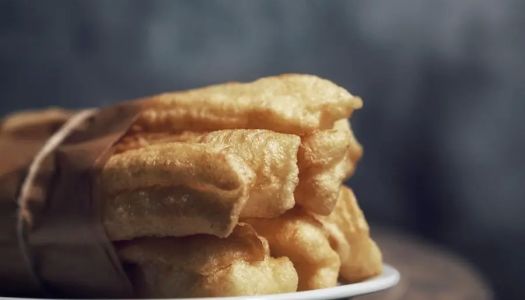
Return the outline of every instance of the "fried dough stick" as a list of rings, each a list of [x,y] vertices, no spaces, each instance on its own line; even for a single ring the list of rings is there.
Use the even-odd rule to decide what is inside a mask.
[[[190,130],[195,131],[204,131],[239,128],[252,129],[268,129],[278,132],[303,135],[318,129],[330,129],[336,120],[350,117],[354,109],[359,109],[362,105],[361,99],[352,95],[342,88],[329,81],[312,75],[288,74],[277,76],[262,78],[249,83],[226,83],[180,92],[167,93],[144,99],[144,111],[135,125],[149,132]]]
[[[189,143],[198,143],[224,149],[225,152],[237,155],[254,171],[255,175],[254,183],[250,190],[248,200],[241,213],[241,217],[263,217],[268,218],[277,217],[295,205],[294,194],[298,181],[297,153],[300,141],[299,137],[295,135],[278,133],[268,130],[249,130],[240,129],[236,130],[222,130],[210,132],[187,132],[168,134],[135,134],[124,139],[118,146],[118,151],[125,151],[129,149],[144,147],[157,144],[163,144],[175,141]]]
[[[358,205],[354,194],[351,189],[344,187],[340,191],[339,198],[336,206],[333,212],[328,216],[317,216],[317,219],[322,222],[327,231],[330,233],[330,239],[333,246],[339,255],[341,262],[340,276],[345,280],[351,282],[360,281],[378,274],[382,273],[382,256],[380,251],[376,244],[370,237],[368,225],[362,212]]]
[[[253,228],[246,224],[239,224],[228,238],[219,238],[207,235],[197,235],[180,238],[148,238],[129,241],[117,244],[118,254],[127,266],[128,273],[140,297],[157,298],[192,297],[236,296],[292,292],[297,290],[297,274],[290,260],[284,257],[278,258],[270,257],[266,240],[257,236]]]
[[[267,130],[222,130],[208,133],[198,138],[199,142],[215,146],[225,147],[226,151],[238,155],[255,173],[255,182],[249,193],[249,197],[245,206],[241,213],[241,217],[262,217],[269,218],[276,217],[295,206],[294,191],[298,183],[297,153],[301,138],[295,135],[278,133]]]
[[[333,127],[336,120],[350,116],[353,110],[361,107],[361,100],[329,81],[310,75],[291,74],[280,76],[263,78],[250,83],[228,83],[187,91],[164,94],[143,100],[144,110],[127,137],[135,140],[135,145],[126,142],[116,147],[118,151],[125,151],[127,147],[143,146],[152,143],[161,143],[171,140],[202,143],[228,148],[228,151],[241,157],[256,173],[255,182],[250,191],[247,203],[241,213],[241,217],[276,217],[295,205],[295,198],[302,199],[301,205],[307,210],[321,214],[329,214],[333,208],[341,182],[350,174],[361,150],[355,139],[349,141],[353,136],[345,120],[340,121]],[[303,136],[298,163],[295,167],[298,136],[282,135],[276,132],[292,133]],[[253,131],[238,128],[256,128],[271,129]],[[299,168],[301,179],[297,188],[297,168]],[[237,128],[228,131],[222,128]]]
[[[13,113],[6,116],[0,120],[0,134],[5,135],[12,135],[28,137],[43,135],[45,134],[50,135],[69,119],[74,113],[73,111],[66,110],[58,108],[49,108],[47,109],[22,111]]]
[[[334,128],[315,132],[302,138],[298,154],[298,162],[300,171],[299,178],[299,184],[296,189],[295,194],[298,203],[308,211],[323,215],[327,215],[333,210],[337,200],[342,183],[347,178],[353,174],[356,165],[362,154],[362,148],[355,138],[347,120],[343,119],[336,122]]]
[[[240,155],[245,161],[256,172],[256,182],[252,190],[247,205],[240,216],[247,217],[276,217],[292,207],[295,201],[308,211],[319,214],[327,215],[333,210],[343,181],[353,174],[356,165],[362,154],[362,148],[355,138],[347,120],[343,119],[336,122],[333,129],[317,131],[302,138],[297,152],[298,137],[294,135],[277,133],[267,130],[250,130],[240,129],[205,132],[186,131],[177,133],[137,133],[129,135],[118,145],[118,151],[143,147],[151,144],[166,143],[172,141],[206,143],[227,148],[231,152]],[[299,184],[297,185],[296,171],[299,168]]]
[[[298,290],[307,290],[331,287],[336,286],[340,265],[340,259],[336,252],[332,249],[328,239],[328,234],[317,220],[299,208],[294,209],[275,219],[246,219],[245,221],[252,225],[256,229],[257,233],[267,239],[270,246],[272,256],[284,256],[289,258],[293,263],[297,271],[299,278],[299,283]]]
[[[180,236],[199,233],[206,233],[224,237],[231,233],[246,202],[254,177],[253,171],[237,156],[229,153],[223,149],[201,144],[170,143],[149,146],[114,155],[107,161],[99,177],[103,200],[103,222],[111,240],[129,239],[141,236]]]

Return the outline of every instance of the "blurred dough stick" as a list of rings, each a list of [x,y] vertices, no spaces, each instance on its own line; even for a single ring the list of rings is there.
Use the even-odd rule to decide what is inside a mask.
[[[163,144],[175,141],[189,143],[196,143],[221,148],[225,151],[239,156],[255,173],[255,181],[250,190],[248,200],[241,213],[241,217],[277,217],[295,205],[294,192],[298,182],[297,154],[300,139],[297,135],[279,133],[268,130],[252,130],[239,129],[235,130],[222,130],[205,133],[191,132],[185,132],[177,134],[137,134],[128,137],[118,146],[121,152],[128,148],[146,147],[153,144]]]
[[[194,297],[237,296],[292,292],[297,290],[297,274],[290,260],[284,257],[278,258],[270,257],[266,240],[257,236],[253,228],[246,224],[239,224],[228,238],[219,238],[207,235],[197,235],[180,238],[147,238],[117,243],[119,255],[127,266],[128,273],[140,297],[155,298]]]
[[[362,103],[361,99],[352,95],[344,89],[327,80],[311,75],[288,74],[278,76],[262,78],[250,83],[239,83],[235,82],[215,85],[186,91],[161,94],[145,99],[144,104],[145,110],[141,115],[136,125],[147,131],[178,131],[182,130],[205,131],[236,128],[267,129],[284,133],[305,134],[318,129],[330,129],[336,120],[349,117],[355,109],[361,108]]]
[[[341,259],[341,265],[340,276],[344,279],[350,282],[354,282],[362,280],[381,273],[382,271],[382,256],[380,251],[376,244],[370,237],[368,225],[362,212],[358,205],[354,194],[351,189],[342,186],[335,210],[328,216],[317,216],[316,218],[321,221],[330,234],[331,242]]]
[[[104,199],[103,214],[103,222],[110,238],[114,240],[129,239],[139,236],[179,236],[200,233],[207,233],[223,237],[228,235],[233,229],[248,197],[248,193],[253,182],[254,176],[253,172],[240,158],[221,149],[202,144],[169,143],[148,146],[114,155],[107,161],[99,177]]]
[[[0,120],[0,134],[23,136],[27,136],[42,135],[42,133],[47,133],[50,135],[69,119],[74,113],[73,111],[66,110],[58,108],[48,108],[50,109],[34,110],[22,111],[10,114]]]
[[[348,122],[345,118],[335,123],[334,128],[327,130],[317,131],[302,138],[298,154],[298,162],[300,171],[299,178],[299,184],[295,192],[296,200],[300,205],[308,211],[324,215],[329,214],[333,209],[336,203],[340,188],[344,180],[354,172],[356,164],[362,155],[362,148],[355,138]]]
[[[336,285],[340,267],[340,260],[338,255],[332,248],[328,239],[328,234],[320,223],[316,219],[304,212],[299,207],[294,209],[275,219],[246,219],[245,221],[252,225],[256,229],[257,233],[267,239],[269,243],[272,256],[284,256],[289,258],[293,263],[297,271],[299,278],[299,283],[298,290],[306,290],[331,287]]]

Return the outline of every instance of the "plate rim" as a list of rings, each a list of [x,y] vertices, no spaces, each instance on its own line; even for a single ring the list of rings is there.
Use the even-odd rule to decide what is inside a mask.
[[[334,287],[296,292],[263,295],[249,296],[219,297],[191,298],[166,298],[174,300],[305,300],[336,299],[350,297],[372,293],[387,289],[396,285],[400,279],[400,274],[398,270],[389,264],[383,263],[383,272],[379,275],[360,282],[340,285]],[[0,296],[0,299],[7,300],[42,300],[39,298],[30,298],[4,297]]]
[[[334,287],[319,289],[287,293],[274,294],[250,296],[218,297],[192,298],[170,298],[175,300],[319,300],[321,299],[326,300],[350,297],[372,293],[387,289],[397,285],[400,279],[400,274],[398,270],[389,264],[383,263],[383,273],[376,276],[360,282],[345,284]]]

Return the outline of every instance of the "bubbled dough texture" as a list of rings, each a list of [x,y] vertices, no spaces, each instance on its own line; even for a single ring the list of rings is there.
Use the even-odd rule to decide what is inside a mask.
[[[170,235],[181,236],[197,233],[210,233],[219,236],[226,236],[232,228],[230,221],[234,221],[239,217],[251,217],[274,218],[292,208],[296,202],[306,210],[320,214],[328,214],[333,210],[341,184],[353,172],[362,152],[361,146],[354,138],[347,120],[339,120],[332,129],[315,132],[301,139],[297,135],[279,133],[267,130],[221,130],[210,132],[148,133],[130,135],[121,142],[118,149],[120,153],[110,160],[103,173],[103,181],[107,181],[107,189],[116,189],[127,176],[135,176],[135,182],[124,182],[128,185],[120,191],[110,192],[105,205],[106,227],[111,227],[110,236],[115,239],[131,238],[135,236],[143,236],[146,230],[158,236]],[[215,171],[212,157],[205,163],[201,161],[193,165],[191,157],[185,157],[184,146],[190,151],[210,149],[238,158],[240,171],[248,193],[236,192],[212,193],[203,188],[204,184],[197,184],[202,178],[193,177],[188,181],[200,189],[181,186],[176,181],[167,184],[175,174],[191,171],[195,173],[198,167],[203,176],[207,175],[207,166],[218,177],[229,174],[220,171],[220,160]],[[218,205],[223,202],[230,203],[237,200],[230,198],[221,200],[219,196],[238,196],[237,203],[244,203],[239,211]],[[209,221],[205,218],[213,218],[213,211],[218,207],[222,217]],[[144,226],[138,216],[150,217],[151,222]],[[151,162],[160,162],[169,170],[163,171]],[[163,152],[153,151],[156,147],[172,148]],[[132,174],[130,161],[134,162],[138,171]],[[170,230],[163,229],[165,225],[161,220],[170,223]],[[152,172],[171,172],[171,175],[153,174]],[[227,212],[236,213],[231,220],[227,218]],[[125,227],[129,222],[136,223],[136,227]],[[112,177],[107,176],[110,170],[117,173]],[[180,222],[173,220],[170,216],[179,216]],[[167,181],[164,187],[159,187],[161,180]],[[136,176],[137,172],[145,176]],[[172,161],[181,162],[175,165]],[[192,203],[199,207],[192,207]]]
[[[298,182],[297,152],[300,141],[298,136],[263,130],[222,130],[208,133],[172,135],[169,142],[164,139],[152,141],[151,145],[130,150],[113,156],[103,170],[102,177],[107,197],[104,207],[106,224],[112,238],[121,239],[143,236],[147,233],[159,236],[182,236],[197,233],[208,233],[224,236],[230,232],[232,223],[239,217],[277,217],[295,205],[294,191]],[[214,163],[214,158],[221,155],[205,156],[208,160],[197,156],[199,152],[207,149],[217,151],[226,157],[236,157],[239,163],[232,171],[243,171],[235,188],[217,187],[223,181],[228,181],[228,168],[221,170],[221,166]],[[138,216],[152,220],[141,226],[142,221]],[[136,227],[124,226],[129,223],[136,224]],[[206,218],[210,218],[209,225],[205,224]],[[189,174],[195,175],[184,179]],[[225,167],[232,167],[226,163]]]
[[[298,162],[300,170],[300,174],[299,185],[295,191],[295,195],[298,203],[307,210],[318,214],[327,215],[334,209],[342,182],[354,173],[357,162],[362,157],[362,148],[355,138],[347,120],[343,119],[336,122],[333,129],[317,131],[302,138],[298,154]]]
[[[307,290],[331,287],[336,285],[341,263],[338,255],[331,247],[327,234],[321,224],[314,218],[306,213],[300,208],[294,208],[278,218],[272,219],[250,219],[244,220],[254,227],[259,234],[268,240],[272,255],[288,257],[293,263],[299,276],[299,283],[298,290]]]
[[[180,236],[197,233],[207,233],[226,237],[233,229],[248,197],[249,187],[253,183],[254,173],[237,155],[232,155],[221,149],[199,144],[171,143],[168,144],[159,144],[132,150],[112,156],[105,165],[100,175],[103,197],[103,222],[110,238],[114,240],[129,239],[141,236]]]
[[[300,134],[305,134],[318,129],[330,129],[336,120],[349,117],[354,109],[359,109],[362,105],[361,99],[352,95],[342,88],[329,81],[312,75],[288,74],[277,76],[262,78],[250,83],[227,83],[186,91],[162,94],[148,99],[145,104],[147,108],[136,123],[150,131],[179,130],[210,131],[210,130],[240,128],[261,129],[268,129],[278,132]]]
[[[105,201],[105,223],[112,239],[127,239],[146,234],[157,236],[182,236],[201,232],[227,237],[238,217],[277,217],[295,205],[297,198],[306,210],[326,215],[332,210],[340,184],[351,172],[359,155],[349,155],[360,151],[360,145],[356,142],[349,144],[348,139],[353,137],[346,120],[335,121],[349,116],[353,110],[361,107],[361,100],[329,81],[310,75],[290,74],[265,78],[249,83],[229,83],[182,92],[164,94],[142,100],[143,112],[126,137],[115,147],[118,159],[111,158],[101,175]],[[205,173],[212,168],[214,158],[209,153],[207,162],[195,162],[195,169],[190,166],[198,157],[188,155],[193,146],[196,152],[215,152],[218,170],[212,170],[214,183],[208,184]],[[238,176],[237,186],[230,190],[215,186],[220,183],[221,168],[225,171],[225,181]],[[187,171],[198,174],[185,183],[167,182]],[[167,145],[174,142],[181,144],[198,143],[202,146]],[[169,220],[169,214],[179,216],[178,221]],[[251,129],[219,130],[223,128],[261,128]],[[160,152],[157,144],[164,144],[164,151]],[[207,206],[209,214],[201,214]],[[210,215],[217,208],[217,217]],[[239,160],[235,165],[225,162]],[[124,226],[130,222],[136,226]],[[112,172],[117,176],[106,176]],[[147,221],[143,227],[141,221]]]
[[[340,274],[343,279],[350,282],[354,282],[362,280],[381,273],[382,271],[382,256],[380,251],[376,244],[370,237],[369,227],[352,190],[346,187],[342,187],[340,192],[338,201],[334,210],[329,216],[316,216],[319,221],[323,224],[329,233],[331,242],[334,248],[339,254],[341,261],[341,267]]]
[[[270,257],[267,241],[263,238],[259,237],[250,225],[240,223],[229,237],[222,239],[207,235],[197,235],[181,238],[147,238],[124,242],[117,244],[119,255],[125,263],[133,264],[130,274],[139,295],[147,297],[203,297],[265,294],[291,292],[296,291],[298,279],[297,274],[290,260],[286,257],[276,258]]]

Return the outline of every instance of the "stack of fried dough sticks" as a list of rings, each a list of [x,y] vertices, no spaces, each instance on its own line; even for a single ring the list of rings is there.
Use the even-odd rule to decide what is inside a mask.
[[[127,133],[114,147],[114,152],[105,164],[97,180],[103,195],[103,223],[109,237],[113,242],[138,295],[145,297],[180,297],[229,296],[280,293],[331,287],[340,282],[356,282],[378,274],[382,271],[381,253],[369,234],[369,228],[352,190],[342,184],[353,172],[363,150],[353,135],[348,119],[354,110],[362,107],[362,101],[334,83],[311,75],[290,74],[263,78],[250,83],[227,83],[186,91],[162,94],[145,99],[139,117]]]

